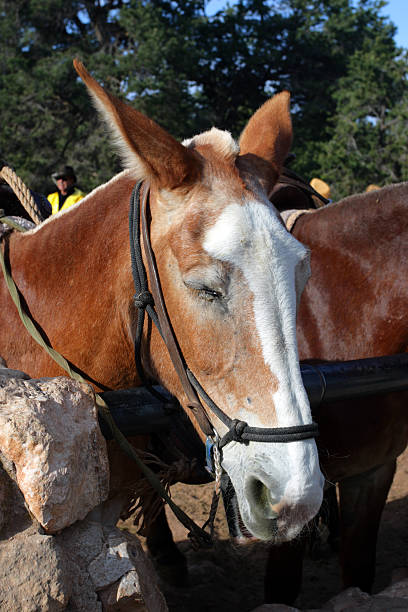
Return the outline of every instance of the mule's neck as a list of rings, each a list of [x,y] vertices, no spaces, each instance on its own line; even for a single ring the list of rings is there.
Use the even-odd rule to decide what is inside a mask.
[[[347,244],[352,247],[353,242],[358,249],[364,248],[371,249],[385,248],[394,237],[408,230],[408,183],[395,184],[377,191],[353,195],[343,199],[336,203],[321,208],[312,215],[305,215],[297,221],[292,233],[300,241],[311,248],[324,247],[334,240],[336,245]]]
[[[132,302],[133,290],[130,263],[128,228],[129,198],[134,182],[125,172],[90,194],[77,205],[24,235],[14,237],[10,242],[10,260],[11,268],[33,317],[44,331],[51,345],[60,352],[100,388],[107,387],[115,388],[137,384],[133,355]],[[29,360],[19,359],[32,376],[48,376],[62,373],[36,349],[29,350],[34,357]]]
[[[406,256],[408,237],[408,182],[373,192],[353,196],[319,210],[311,215],[305,215],[298,220],[293,231],[296,238],[311,249],[311,275],[301,299],[298,318],[298,340],[300,359],[356,359],[402,352],[406,350],[405,332],[403,326],[406,319],[408,260]]]

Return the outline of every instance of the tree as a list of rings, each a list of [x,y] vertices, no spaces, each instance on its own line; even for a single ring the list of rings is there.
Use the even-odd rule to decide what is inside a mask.
[[[348,74],[352,76],[350,65],[351,58],[370,49],[372,65],[380,65],[385,61],[390,68],[397,62],[398,54],[394,40],[395,26],[382,17],[380,11],[385,4],[384,0],[361,0],[355,3],[348,0],[325,0],[313,2],[306,0],[287,0],[286,5],[289,15],[287,23],[286,49],[284,54],[282,86],[286,86],[292,93],[293,122],[295,135],[294,150],[297,156],[295,169],[306,177],[326,175],[330,162],[324,158],[327,142],[331,141],[337,120],[333,119],[340,107],[338,88]],[[366,77],[366,82],[370,81],[372,91],[376,88],[376,77],[371,71]],[[344,87],[354,91],[354,85],[351,78]],[[336,171],[335,178],[336,185],[341,179]],[[362,97],[360,91],[356,96],[356,101]],[[393,68],[391,73],[399,80]]]
[[[0,152],[33,188],[47,192],[50,172],[63,161],[76,167],[84,188],[89,189],[108,179],[119,170],[120,164],[84,88],[72,69],[72,59],[77,55],[102,84],[169,130],[177,138],[182,139],[216,125],[238,135],[252,113],[274,92],[287,89],[291,90],[296,160],[294,169],[307,178],[324,173],[340,185],[343,176],[358,163],[349,152],[350,144],[347,140],[347,120],[358,124],[358,145],[364,155],[373,157],[376,144],[373,129],[386,135],[383,157],[401,155],[403,138],[396,128],[405,130],[406,89],[405,62],[400,59],[393,40],[395,27],[378,14],[384,0],[240,0],[210,18],[205,14],[207,0],[15,0],[0,0],[0,108],[2,119]],[[365,93],[367,100],[379,99],[376,66],[387,66],[384,91],[394,92],[383,99],[387,130],[380,130],[381,123],[362,108]],[[385,171],[384,176],[404,176],[403,163]],[[353,187],[348,178],[343,190]]]
[[[79,56],[100,82],[159,122],[177,137],[191,135],[190,128],[202,124],[196,84],[185,77],[178,55],[188,62],[196,61],[189,35],[195,16],[204,10],[203,3],[190,0],[178,3],[158,1],[140,2],[132,0],[17,0],[12,3],[0,0],[0,106],[3,128],[0,138],[0,153],[22,176],[31,187],[46,192],[50,189],[49,178],[52,170],[63,162],[74,165],[85,189],[90,189],[107,180],[120,169],[120,164],[111,147],[108,134],[100,123],[86,91],[73,69],[72,59]]]
[[[407,157],[403,143],[408,133],[408,115],[407,66],[406,55],[396,58],[397,51],[390,40],[379,35],[375,46],[365,44],[363,49],[355,52],[350,59],[347,74],[340,79],[334,97],[337,103],[336,111],[330,121],[332,132],[328,141],[324,143],[319,157],[320,167],[326,179],[333,183],[335,196],[340,197],[363,190],[370,183],[381,185],[408,179]]]
[[[97,47],[103,54],[106,43],[97,41],[99,14],[93,14],[94,24],[90,21],[86,6],[96,3],[66,2],[62,0],[17,0],[12,3],[0,0],[0,54],[1,58],[0,93],[0,105],[2,120],[2,132],[0,138],[0,150],[2,157],[10,162],[32,188],[46,192],[50,187],[50,173],[64,161],[78,168],[80,176],[86,178],[86,188],[92,187],[109,178],[117,171],[118,165],[111,152],[103,128],[99,126],[85,90],[76,78],[71,62],[75,55],[90,55]],[[104,10],[113,10],[118,2],[114,1],[104,4]]]

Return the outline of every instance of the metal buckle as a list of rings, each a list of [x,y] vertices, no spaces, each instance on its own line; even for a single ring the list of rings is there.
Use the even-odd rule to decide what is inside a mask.
[[[211,437],[207,437],[205,447],[206,462],[206,466],[205,469],[213,476],[215,476],[215,471],[214,466],[213,455],[214,441]]]
[[[205,448],[206,452],[206,464],[205,468],[215,479],[216,475],[216,472],[214,460],[214,448],[219,446],[219,441],[220,439],[218,434],[215,430],[213,437],[208,436],[206,440]]]

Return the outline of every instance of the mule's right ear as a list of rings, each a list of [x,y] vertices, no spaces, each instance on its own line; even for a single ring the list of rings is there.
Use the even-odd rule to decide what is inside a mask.
[[[280,174],[291,147],[293,134],[290,113],[290,94],[286,90],[275,95],[261,106],[251,118],[242,133],[239,142],[240,148],[239,167],[252,166],[258,175],[265,190],[269,195]]]
[[[201,164],[197,155],[179,143],[167,132],[157,124],[132,107],[126,104],[108,92],[93,79],[80,61],[74,58],[74,65],[75,69],[87,87],[94,101],[97,108],[101,113],[112,131],[126,166],[132,170],[137,180],[149,179],[157,181],[159,187],[169,189],[190,184],[196,181],[201,171]]]

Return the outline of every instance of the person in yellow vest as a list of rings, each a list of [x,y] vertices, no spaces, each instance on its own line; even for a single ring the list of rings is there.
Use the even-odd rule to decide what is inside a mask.
[[[52,216],[61,210],[65,210],[82,199],[85,195],[85,193],[76,187],[76,176],[74,170],[71,166],[66,165],[53,174],[52,177],[58,189],[59,190],[46,196],[52,207]]]

